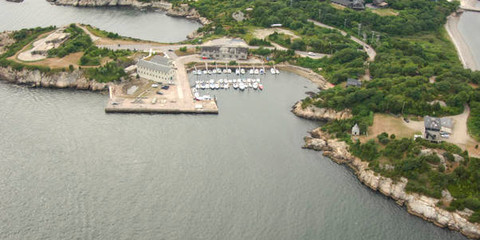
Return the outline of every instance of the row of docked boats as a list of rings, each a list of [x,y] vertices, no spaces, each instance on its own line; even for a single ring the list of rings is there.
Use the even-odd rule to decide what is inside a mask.
[[[253,79],[248,78],[246,79],[242,79],[238,78],[240,79],[220,79],[216,81],[213,79],[208,80],[204,81],[203,80],[195,81],[195,86],[192,88],[196,89],[200,89],[204,90],[209,89],[211,90],[228,89],[232,88],[236,90],[243,90],[248,89],[250,88],[256,90],[261,90],[265,89],[259,78]]]
[[[201,75],[224,74],[231,74],[233,73],[232,69],[228,68],[220,69],[222,68],[213,68],[215,69],[196,70],[198,69],[193,70],[193,74],[196,75]],[[266,74],[265,69],[263,68],[257,69],[259,68],[251,68],[253,69],[249,69],[248,74],[253,75],[262,75]],[[239,68],[235,69],[235,74],[238,75],[243,75],[247,74],[247,70],[243,68]],[[276,74],[280,74],[279,70],[274,67],[270,69],[271,74],[276,75]]]

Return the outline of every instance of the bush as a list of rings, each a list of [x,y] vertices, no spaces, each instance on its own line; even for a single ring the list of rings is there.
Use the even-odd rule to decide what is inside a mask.
[[[182,52],[186,52],[187,51],[187,47],[181,47],[179,50]]]
[[[384,145],[388,144],[390,140],[389,141],[388,134],[385,132],[382,133],[377,136],[377,137],[380,143]]]

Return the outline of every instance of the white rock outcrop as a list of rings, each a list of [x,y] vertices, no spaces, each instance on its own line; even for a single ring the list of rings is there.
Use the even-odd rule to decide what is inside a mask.
[[[314,120],[328,121],[333,120],[339,120],[348,119],[352,117],[352,112],[348,109],[347,109],[340,111],[336,111],[332,109],[324,108],[319,108],[315,106],[311,105],[306,107],[307,108],[302,108],[302,103],[303,102],[299,101],[292,107],[292,111],[296,116],[307,119]]]
[[[304,148],[313,149],[319,151],[323,151],[323,154],[339,164],[345,164],[353,169],[359,180],[370,188],[396,200],[398,204],[406,206],[407,210],[411,214],[432,222],[439,227],[447,227],[452,230],[458,231],[470,238],[480,239],[480,224],[468,222],[468,218],[473,212],[468,210],[451,212],[436,206],[440,200],[415,193],[409,193],[404,190],[409,180],[403,177],[398,181],[393,181],[392,179],[381,176],[368,168],[368,163],[362,161],[348,152],[348,144],[330,138],[329,134],[322,132],[319,128],[312,131],[310,136],[305,138],[305,143]],[[443,197],[442,200],[451,199],[449,191],[442,193]]]
[[[101,91],[107,89],[108,84],[102,83],[86,79],[80,70],[76,70],[72,72],[43,73],[38,70],[28,70],[16,71],[9,67],[5,68],[0,68],[0,80],[4,80],[8,82],[22,85],[26,85],[34,87],[57,88],[70,88],[82,90]]]

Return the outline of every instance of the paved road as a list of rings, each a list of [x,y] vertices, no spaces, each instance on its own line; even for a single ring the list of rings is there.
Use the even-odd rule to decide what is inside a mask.
[[[376,56],[376,51],[369,45],[363,41],[353,36],[350,36],[350,39],[354,41],[363,46],[364,51],[368,54],[369,58],[368,57],[368,61],[373,62]],[[334,29],[339,31],[343,36],[346,36],[348,34],[344,31],[336,28],[322,23],[311,19],[310,19],[307,21],[314,23],[314,25],[324,28],[330,29]]]

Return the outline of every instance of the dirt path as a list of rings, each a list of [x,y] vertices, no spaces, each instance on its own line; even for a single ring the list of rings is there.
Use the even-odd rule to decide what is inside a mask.
[[[369,45],[363,41],[353,36],[350,36],[350,39],[355,42],[361,45],[368,56],[369,56],[368,61],[373,62],[376,56],[376,51]],[[310,19],[307,21],[314,23],[314,25],[324,28],[330,29],[334,29],[339,31],[343,36],[347,36],[347,33],[344,31],[333,27],[314,20]]]

